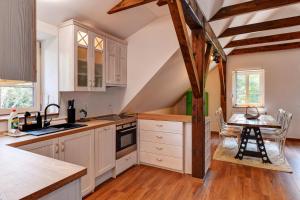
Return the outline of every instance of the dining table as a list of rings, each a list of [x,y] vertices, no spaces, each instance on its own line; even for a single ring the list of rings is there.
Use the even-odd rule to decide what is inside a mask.
[[[242,129],[238,151],[235,157],[237,159],[238,159],[242,160],[244,156],[258,157],[261,158],[263,163],[272,163],[269,158],[266,149],[264,140],[261,133],[261,129],[263,128],[276,129],[280,129],[281,125],[270,115],[261,115],[256,119],[247,119],[244,114],[233,114],[227,123],[229,125],[242,127]],[[247,149],[247,145],[250,140],[254,140],[257,142],[255,142],[257,146],[257,151],[252,151]]]

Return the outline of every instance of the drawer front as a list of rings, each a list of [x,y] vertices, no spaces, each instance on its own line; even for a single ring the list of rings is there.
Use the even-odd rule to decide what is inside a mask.
[[[180,146],[176,146],[164,144],[155,143],[142,141],[140,143],[140,151],[149,153],[153,153],[155,154],[169,156],[178,158],[182,158],[183,156],[183,148]]]
[[[121,173],[129,168],[134,165],[137,164],[137,152],[135,151],[121,158],[116,161],[116,173],[117,175]]]
[[[177,158],[165,156],[153,154],[151,153],[141,152],[140,155],[140,160],[142,163],[149,164],[162,167],[171,169],[179,171],[182,171],[183,169],[183,162],[182,158]]]
[[[183,134],[183,123],[181,122],[162,121],[148,120],[140,120],[139,122],[140,130],[158,131],[162,132],[166,132],[178,134]]]
[[[148,131],[143,130],[141,131],[140,132],[140,140],[142,141],[156,143],[172,145],[179,146],[183,146],[183,135],[178,134],[166,133],[162,132]]]

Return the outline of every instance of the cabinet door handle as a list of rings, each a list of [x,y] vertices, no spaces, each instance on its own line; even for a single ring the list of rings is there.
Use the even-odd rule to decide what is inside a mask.
[[[55,153],[58,154],[59,152],[59,145],[57,144],[55,144]]]
[[[163,125],[157,124],[156,126],[161,128],[162,126],[163,128]]]
[[[155,159],[160,162],[164,161],[163,160],[159,158]]]
[[[64,143],[61,143],[61,151],[64,152],[65,151],[65,147]]]
[[[160,136],[155,136],[159,139],[162,139],[164,137]]]
[[[156,147],[157,150],[163,150],[163,148],[161,147]]]

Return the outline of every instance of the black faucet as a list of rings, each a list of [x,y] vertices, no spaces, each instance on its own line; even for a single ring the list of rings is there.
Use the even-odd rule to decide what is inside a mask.
[[[60,106],[56,104],[50,104],[48,105],[47,105],[44,111],[44,126],[42,127],[46,128],[50,126],[50,122],[52,121],[52,117],[48,122],[47,119],[47,109],[52,106],[56,106],[59,110],[60,108]]]

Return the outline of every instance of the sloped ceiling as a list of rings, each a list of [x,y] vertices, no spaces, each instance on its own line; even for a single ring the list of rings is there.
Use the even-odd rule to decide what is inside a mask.
[[[170,14],[169,13],[167,6],[159,7],[154,3],[148,4],[137,8],[133,8],[127,11],[114,14],[115,15],[108,15],[107,11],[120,1],[118,0],[37,0],[37,18],[42,21],[57,26],[66,20],[74,18],[86,24],[91,25],[97,27],[106,32],[110,33],[114,35],[122,38],[126,38],[149,23],[153,20],[159,17]]]
[[[130,102],[123,110],[123,112],[144,112],[164,108],[169,107],[175,104],[190,87],[190,85],[182,55],[179,49],[172,56],[160,69],[146,85],[140,91]]]

